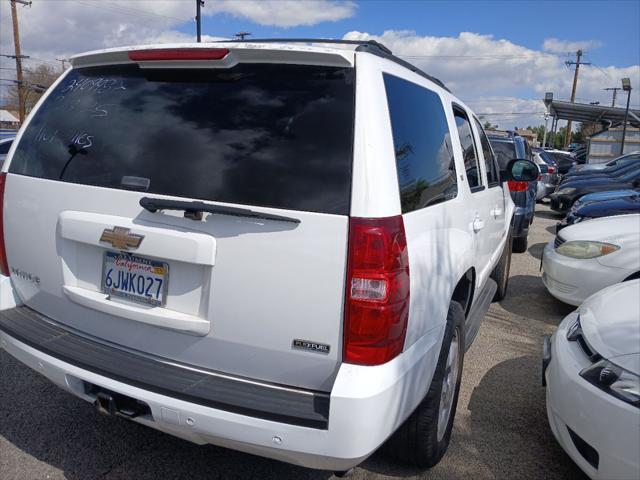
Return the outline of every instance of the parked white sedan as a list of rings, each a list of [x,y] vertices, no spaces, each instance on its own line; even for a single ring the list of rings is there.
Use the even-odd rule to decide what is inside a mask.
[[[592,479],[639,479],[640,473],[640,280],[634,280],[609,287],[588,298],[577,310],[566,317],[553,336],[545,338],[543,360],[543,380],[546,384],[547,415],[552,430],[558,442],[582,470]]]
[[[581,304],[587,297],[608,286],[640,276],[640,214],[634,214],[594,219],[567,227],[557,234],[556,238],[544,248],[542,266],[543,271],[542,280],[548,291],[556,298],[566,303],[577,306]]]

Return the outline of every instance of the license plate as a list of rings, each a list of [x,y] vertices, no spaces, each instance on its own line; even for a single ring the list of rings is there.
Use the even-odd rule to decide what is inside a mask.
[[[105,252],[103,260],[102,291],[112,297],[124,298],[133,302],[154,306],[164,306],[166,299],[169,267],[166,263],[124,253],[110,252]]]

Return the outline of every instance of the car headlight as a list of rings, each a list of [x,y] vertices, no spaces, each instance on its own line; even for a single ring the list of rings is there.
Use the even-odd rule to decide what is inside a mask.
[[[570,195],[576,192],[576,188],[570,187],[568,188],[563,188],[559,190],[556,192],[557,194],[566,195]]]
[[[595,386],[608,393],[630,404],[640,408],[640,376],[626,370],[604,359],[584,369],[580,372],[580,376]]]
[[[569,257],[579,259],[590,259],[606,255],[615,252],[621,248],[617,245],[602,242],[590,241],[568,241],[556,248],[556,253]]]

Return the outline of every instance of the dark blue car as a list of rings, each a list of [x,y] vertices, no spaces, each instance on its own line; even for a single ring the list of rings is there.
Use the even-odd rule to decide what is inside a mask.
[[[511,196],[515,205],[515,210],[513,222],[513,252],[522,253],[527,250],[529,225],[533,222],[536,200],[537,182],[524,182],[508,181]],[[515,158],[533,160],[531,148],[525,139],[514,132],[498,132],[486,131],[501,170],[505,170],[508,163]]]
[[[624,197],[601,201],[596,201],[587,203],[576,209],[572,209],[569,213],[556,227],[556,232],[565,227],[590,219],[611,216],[640,213],[640,194]]]

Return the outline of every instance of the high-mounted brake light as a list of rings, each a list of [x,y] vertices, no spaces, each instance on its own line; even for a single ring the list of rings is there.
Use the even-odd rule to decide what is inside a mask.
[[[509,190],[512,192],[519,192],[526,191],[528,188],[528,182],[510,180],[508,183]]]
[[[6,252],[4,237],[4,225],[3,221],[4,203],[4,196],[6,180],[6,173],[0,173],[0,272],[2,275],[9,276],[10,273],[7,259]]]
[[[349,247],[344,330],[344,362],[365,365],[377,365],[385,363],[394,358],[403,351],[409,312],[409,266],[407,244],[402,216],[381,218],[351,218],[349,226]]]
[[[186,61],[190,60],[194,61],[211,60],[221,60],[229,54],[229,49],[219,48],[196,48],[186,49],[181,48],[177,49],[157,49],[130,51],[128,54],[129,59],[133,61]]]

